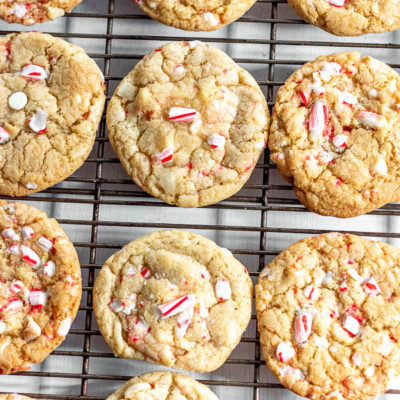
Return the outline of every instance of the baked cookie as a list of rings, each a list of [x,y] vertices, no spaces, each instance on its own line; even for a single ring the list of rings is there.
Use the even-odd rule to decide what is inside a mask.
[[[93,147],[97,128],[103,111],[105,98],[102,74],[94,61],[90,59],[82,49],[50,35],[38,33],[8,34],[0,38],[0,120],[0,193],[12,196],[20,196],[40,191],[65,179],[81,166]]]
[[[133,378],[127,382],[113,394],[106,399],[107,400],[161,400],[218,400],[217,396],[206,386],[200,383],[189,376],[178,373],[174,373],[163,371],[149,373]]]
[[[298,0],[287,0],[292,7],[304,20],[321,28],[333,34],[341,36],[357,36],[369,33],[376,33],[392,31],[400,28],[400,10],[398,0]]]
[[[356,51],[320,57],[306,64],[294,73],[278,91],[270,132],[269,144],[272,160],[276,163],[281,174],[294,185],[295,192],[300,201],[311,210],[320,214],[339,217],[351,217],[366,213],[392,201],[400,200],[400,103],[400,79],[398,73],[385,64],[370,57],[361,57]]]
[[[191,31],[213,31],[233,22],[246,13],[256,0],[186,0],[182,1],[168,0],[133,0],[139,7],[143,11],[152,18],[162,23],[173,27]]]
[[[317,400],[372,400],[387,390],[390,378],[400,373],[400,248],[352,235],[331,233],[305,239],[290,246],[261,272],[256,287],[256,305],[261,344],[267,364],[285,386],[300,395]]]
[[[55,348],[63,341],[78,310],[82,292],[80,266],[75,249],[56,220],[47,218],[46,214],[33,207],[23,203],[8,203],[0,200],[0,230],[1,234],[0,267],[0,373],[6,374],[31,368],[31,363],[40,363]]]
[[[26,25],[30,25],[55,19],[55,18],[63,16],[65,12],[69,12],[78,4],[83,0],[32,0],[28,1],[24,0],[2,0],[0,4],[0,18],[10,23],[18,23]]]
[[[221,366],[238,343],[250,320],[252,299],[252,283],[244,266],[226,249],[221,248],[211,241],[201,236],[184,231],[173,230],[154,232],[133,241],[109,258],[102,268],[94,285],[94,310],[100,330],[106,341],[117,356],[142,360],[175,368],[201,372],[212,371]]]
[[[16,393],[12,394],[11,393],[9,394],[0,394],[0,400],[33,400],[29,397],[17,394]]]
[[[134,181],[148,193],[168,203],[184,207],[196,207],[215,203],[231,196],[242,188],[249,177],[265,147],[269,122],[269,112],[263,95],[255,80],[224,53],[214,47],[197,42],[174,42],[157,49],[142,59],[121,82],[110,101],[107,112],[107,123],[110,141],[124,168]]]

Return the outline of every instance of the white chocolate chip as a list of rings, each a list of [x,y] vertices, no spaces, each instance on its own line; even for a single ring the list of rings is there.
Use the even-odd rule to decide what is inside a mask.
[[[146,391],[151,389],[151,385],[148,383],[144,382],[140,382],[134,384],[127,389],[124,394],[124,397],[127,398],[133,397],[135,393]]]
[[[10,108],[17,111],[23,109],[26,105],[28,100],[26,94],[23,92],[14,92],[8,99],[8,103]]]
[[[70,317],[67,318],[61,322],[57,331],[57,334],[60,336],[66,336],[68,333],[72,322]]]
[[[28,316],[27,321],[28,319],[28,322],[23,332],[23,338],[28,341],[34,340],[35,339],[41,335],[41,329],[39,325],[30,317]]]

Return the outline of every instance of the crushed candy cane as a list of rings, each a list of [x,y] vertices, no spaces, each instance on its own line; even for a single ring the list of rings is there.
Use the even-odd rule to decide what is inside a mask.
[[[7,130],[2,127],[0,127],[0,144],[4,144],[8,142],[10,140],[10,136]]]
[[[342,147],[346,147],[347,145],[347,136],[342,134],[337,134],[339,135],[335,135],[332,139],[332,142],[334,146],[339,148]]]
[[[342,69],[341,65],[335,62],[329,62],[324,65],[320,72],[321,79],[324,81],[329,81],[332,77],[337,75],[341,73]]]
[[[43,267],[43,274],[46,276],[50,277],[54,276],[56,268],[55,264],[53,261],[49,260]]]
[[[180,313],[190,308],[194,307],[195,296],[191,295],[185,295],[162,305],[158,305],[157,307],[161,314],[161,319],[166,318]]]
[[[53,243],[48,239],[46,237],[42,236],[37,240],[37,244],[44,250],[48,252],[50,252],[51,251],[53,247]]]
[[[36,80],[41,81],[49,78],[49,73],[46,69],[41,66],[33,64],[28,64],[23,67],[21,74],[22,77]]]
[[[306,342],[311,333],[312,325],[312,314],[307,310],[300,310],[297,315],[295,319],[295,338],[296,342],[300,344]]]
[[[211,148],[215,149],[219,149],[224,148],[225,142],[226,142],[226,138],[222,135],[218,134],[214,134],[212,135],[207,137],[207,142],[210,146]]]
[[[343,92],[339,92],[338,99],[340,104],[341,103],[349,105],[354,105],[358,104],[358,100],[356,96],[346,91],[341,91]]]
[[[40,258],[35,251],[28,247],[24,245],[21,245],[22,259],[24,261],[36,269],[37,268],[41,266],[41,260]]]
[[[156,154],[156,159],[159,164],[164,164],[172,161],[173,156],[173,152],[170,148],[166,148],[160,153]]]
[[[35,113],[31,118],[29,121],[29,125],[32,130],[37,133],[45,133],[46,131],[48,112],[44,110],[38,108]]]
[[[23,226],[21,230],[23,238],[26,239],[30,239],[34,237],[34,231],[31,227],[27,226]]]
[[[19,241],[20,239],[20,235],[15,232],[13,228],[9,227],[5,229],[4,229],[2,233],[2,236],[7,239],[9,239],[15,241]]]
[[[177,320],[177,325],[178,325],[175,329],[176,337],[180,338],[184,337],[192,321],[192,320],[194,313],[194,307],[192,307],[185,310],[178,315]]]
[[[36,306],[37,308],[41,308],[45,306],[47,298],[47,293],[40,290],[34,290],[30,291],[28,297],[29,302],[32,306]]]
[[[365,293],[369,295],[376,296],[380,294],[381,292],[381,290],[378,284],[374,278],[374,277],[371,276],[364,284],[363,288],[364,288]]]
[[[327,107],[322,101],[318,100],[313,106],[310,115],[309,124],[310,138],[312,142],[316,142],[321,136],[325,128],[327,117]]]
[[[352,315],[346,314],[342,321],[342,326],[345,331],[348,332],[351,337],[354,337],[359,333],[360,329],[360,324],[358,320],[354,317]]]
[[[14,281],[10,286],[10,291],[14,294],[19,293],[22,289],[24,285],[23,284],[21,281]]]
[[[197,116],[198,115],[196,110],[194,109],[179,107],[171,107],[169,111],[169,115],[168,120],[172,121],[183,122],[190,122],[194,121]]]
[[[229,281],[225,279],[222,279],[217,282],[215,286],[215,290],[216,296],[219,301],[222,301],[230,299],[232,294],[231,287]]]
[[[319,289],[312,285],[309,285],[305,287],[303,291],[304,296],[309,300],[313,300],[319,297]]]
[[[369,111],[361,111],[357,116],[357,118],[362,125],[373,128],[377,128],[382,127],[386,125],[386,121],[384,117],[376,113]]]
[[[277,347],[276,351],[276,355],[277,359],[281,362],[286,362],[293,358],[295,354],[295,351],[293,347],[291,342],[287,341],[288,342],[281,342]]]

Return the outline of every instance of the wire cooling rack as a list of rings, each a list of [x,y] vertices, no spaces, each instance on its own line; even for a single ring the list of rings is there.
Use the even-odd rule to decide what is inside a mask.
[[[142,362],[114,358],[100,335],[92,311],[92,290],[96,275],[106,258],[126,243],[152,230],[174,228],[196,231],[229,248],[249,269],[251,277],[255,280],[259,270],[288,245],[308,235],[337,230],[373,237],[395,244],[400,244],[400,204],[390,204],[368,215],[349,220],[341,220],[318,216],[307,211],[293,196],[292,188],[280,178],[267,153],[259,162],[250,180],[242,191],[226,201],[205,208],[192,210],[171,207],[147,195],[131,182],[108,144],[104,117],[100,125],[94,149],[84,166],[64,182],[41,193],[22,199],[31,203],[57,218],[77,248],[82,265],[84,295],[77,318],[65,342],[41,364],[26,372],[0,378],[0,392],[26,392],[30,397],[46,399],[104,399],[130,377],[162,368]],[[1,34],[17,30],[39,29],[82,46],[104,71],[108,100],[118,83],[147,52],[169,41],[201,39],[220,48],[255,76],[264,93],[271,109],[276,91],[292,71],[307,61],[323,54],[352,49],[371,55],[399,68],[400,33],[390,33],[349,39],[335,37],[303,22],[291,11],[284,0],[259,0],[245,16],[235,23],[216,32],[200,33],[180,31],[160,24],[143,15],[130,0],[85,0],[71,14],[49,23],[27,28],[0,22]],[[220,398],[233,400],[292,399],[298,397],[284,389],[268,370],[262,359],[253,311],[252,320],[238,347],[222,368],[213,373],[192,375],[212,388]],[[400,394],[400,385],[394,383],[386,398]]]

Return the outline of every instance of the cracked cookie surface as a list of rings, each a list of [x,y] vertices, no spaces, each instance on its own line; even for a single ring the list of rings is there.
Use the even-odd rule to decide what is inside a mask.
[[[238,343],[250,320],[252,299],[252,283],[245,267],[226,249],[221,248],[211,241],[201,236],[188,232],[175,230],[154,232],[133,241],[109,258],[103,266],[95,283],[94,292],[94,310],[101,333],[108,344],[117,356],[142,360],[175,368],[202,372],[214,370],[223,364]]]
[[[55,19],[55,18],[63,16],[65,12],[69,12],[78,4],[83,0],[28,0],[30,1],[22,0],[0,0],[0,18],[10,23],[18,23],[26,25],[30,25]]]
[[[400,200],[400,111],[400,78],[397,72],[384,63],[370,57],[363,57],[355,51],[320,57],[306,64],[290,76],[278,92],[270,129],[269,144],[272,159],[285,179],[294,185],[295,192],[300,201],[312,211],[325,215],[340,217],[352,217],[369,212],[389,202]]]
[[[306,21],[336,35],[343,36],[357,36],[369,33],[376,33],[392,31],[400,28],[400,8],[397,0],[296,0],[288,0],[288,2],[297,13]]]
[[[182,1],[172,0],[133,0],[144,12],[152,18],[164,24],[181,29],[193,31],[213,31],[233,22],[247,12],[248,9],[254,4],[256,0],[186,0]]]
[[[261,344],[267,364],[285,386],[300,395],[314,399],[351,400],[371,400],[388,389],[389,380],[400,373],[400,292],[398,283],[400,278],[400,251],[397,247],[356,236],[331,233],[305,239],[290,246],[269,264],[260,274],[256,290],[256,305]]]
[[[0,95],[3,100],[0,107],[0,193],[12,196],[21,196],[40,191],[65,179],[81,166],[93,147],[97,128],[102,114],[105,100],[103,78],[101,72],[93,60],[88,57],[83,49],[47,34],[35,33],[9,34],[0,38]]]
[[[142,59],[118,86],[108,106],[107,121],[110,141],[124,168],[134,181],[148,193],[168,203],[184,207],[196,207],[215,203],[231,196],[243,187],[265,147],[269,122],[269,112],[263,95],[255,80],[224,53],[217,49],[199,42],[174,42],[154,51]]]
[[[148,400],[218,400],[217,396],[206,386],[200,383],[189,376],[178,373],[174,373],[163,371],[148,373],[131,379],[114,393],[105,400],[139,400],[143,399]]]
[[[0,281],[0,373],[5,374],[29,369],[32,363],[40,363],[55,348],[63,341],[78,310],[82,292],[80,266],[75,249],[55,219],[48,218],[46,214],[33,207],[23,203],[15,203],[0,201],[0,230],[1,234]]]

